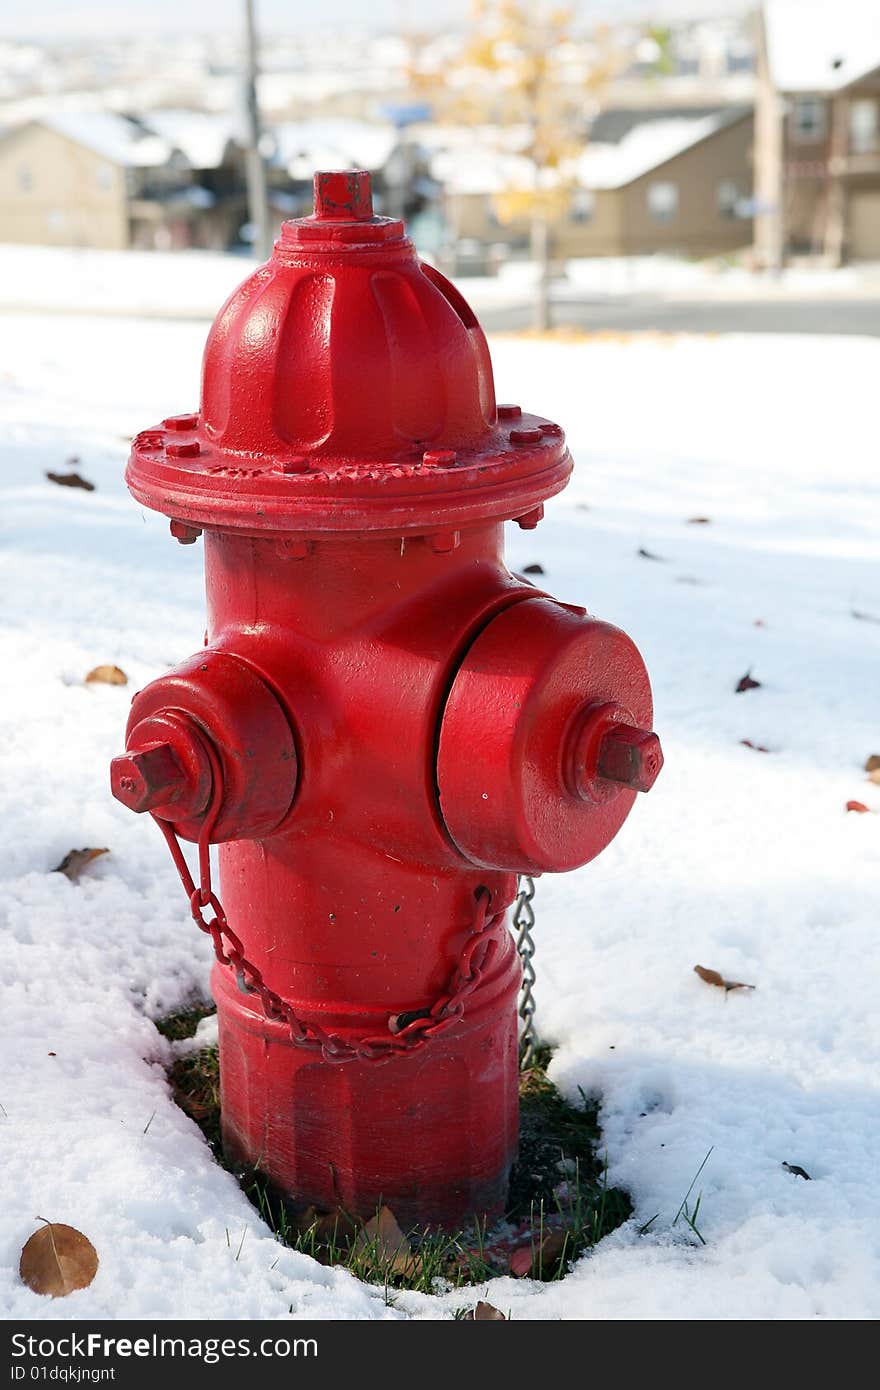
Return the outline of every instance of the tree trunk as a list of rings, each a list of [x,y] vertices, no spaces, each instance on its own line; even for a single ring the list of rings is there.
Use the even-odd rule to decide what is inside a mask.
[[[531,252],[538,269],[535,293],[534,318],[534,329],[539,332],[547,332],[552,326],[552,318],[550,294],[550,231],[547,217],[541,212],[536,212],[532,219],[531,234]]]

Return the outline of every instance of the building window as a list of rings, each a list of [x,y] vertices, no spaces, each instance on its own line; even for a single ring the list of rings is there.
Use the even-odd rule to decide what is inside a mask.
[[[23,192],[28,192],[32,190],[33,186],[33,177],[32,172],[29,166],[23,165],[18,168],[17,174],[19,190]]]
[[[570,204],[570,218],[572,222],[583,224],[590,222],[594,216],[595,208],[595,195],[593,191],[588,189],[578,188],[572,192]]]
[[[877,152],[880,141],[878,137],[878,105],[873,99],[859,99],[853,101],[849,109],[850,151],[854,154],[868,154]]]
[[[678,209],[678,185],[669,181],[659,181],[648,184],[647,193],[647,204],[649,213],[654,220],[661,223],[669,223],[675,219]]]
[[[732,180],[725,179],[720,181],[717,185],[716,193],[717,207],[720,216],[727,219],[737,217],[740,198],[739,190],[736,183]]]
[[[826,111],[825,104],[819,97],[809,96],[802,96],[795,99],[792,112],[792,132],[794,140],[800,143],[814,143],[822,141],[826,134]]]

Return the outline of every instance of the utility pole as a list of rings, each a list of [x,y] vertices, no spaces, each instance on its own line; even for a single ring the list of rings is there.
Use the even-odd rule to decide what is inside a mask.
[[[245,49],[246,177],[249,219],[254,231],[253,246],[256,256],[262,261],[268,259],[272,250],[272,242],[268,202],[265,162],[260,148],[261,126],[257,92],[258,58],[254,0],[245,0]]]

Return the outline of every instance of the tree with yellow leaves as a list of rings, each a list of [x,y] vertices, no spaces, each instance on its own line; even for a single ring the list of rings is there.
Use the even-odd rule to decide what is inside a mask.
[[[474,0],[468,37],[458,67],[473,74],[459,103],[459,118],[490,121],[501,135],[514,129],[523,132],[515,147],[530,174],[521,186],[513,186],[494,196],[494,210],[500,222],[529,221],[532,255],[539,267],[534,326],[544,332],[551,325],[550,280],[553,224],[566,214],[571,200],[573,160],[583,147],[589,103],[610,74],[613,63],[613,50],[600,35],[598,49],[601,57],[587,66],[572,38],[572,13],[535,0]]]

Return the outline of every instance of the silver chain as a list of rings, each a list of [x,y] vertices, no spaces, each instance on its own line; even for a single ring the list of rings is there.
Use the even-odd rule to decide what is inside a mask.
[[[512,925],[516,933],[516,949],[522,965],[522,980],[518,1004],[518,1013],[522,1023],[519,1044],[519,1063],[521,1071],[527,1069],[534,1063],[537,1038],[534,1026],[535,1002],[533,990],[536,980],[536,976],[533,964],[535,945],[532,933],[535,923],[535,915],[532,904],[535,893],[534,881],[530,876],[521,875],[518,880],[518,890],[513,909]]]

